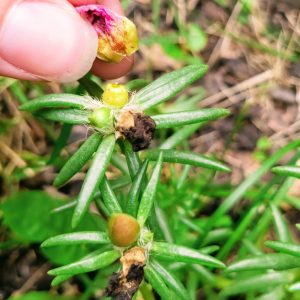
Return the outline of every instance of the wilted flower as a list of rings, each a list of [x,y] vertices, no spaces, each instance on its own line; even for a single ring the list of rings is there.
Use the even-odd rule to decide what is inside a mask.
[[[138,50],[138,39],[137,30],[135,24],[127,18],[117,14],[111,10],[101,5],[84,5],[76,8],[80,15],[89,21],[95,29],[98,35],[98,48],[97,57],[108,62],[120,62],[123,58],[132,54]]]

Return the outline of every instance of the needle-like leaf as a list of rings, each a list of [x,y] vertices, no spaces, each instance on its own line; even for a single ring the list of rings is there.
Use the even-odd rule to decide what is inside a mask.
[[[19,107],[20,110],[33,112],[34,111],[47,108],[63,108],[86,109],[91,109],[95,108],[96,102],[86,97],[72,94],[48,94],[50,95],[45,95],[38,98],[30,101],[24,104]]]
[[[72,221],[72,226],[76,227],[80,221],[87,209],[89,204],[91,201],[96,190],[104,176],[107,167],[110,161],[111,155],[112,155],[115,143],[115,138],[114,134],[109,136],[105,137],[99,146],[90,167],[89,171],[88,171],[83,184],[73,216]]]
[[[200,252],[183,246],[179,246],[166,243],[162,242],[154,242],[151,249],[151,255],[156,257],[178,262],[195,263],[207,266],[221,268],[225,268],[224,263],[211,256],[204,254]]]
[[[125,206],[125,212],[133,216],[134,217],[136,217],[137,212],[139,204],[139,198],[142,188],[142,183],[145,176],[148,164],[148,160],[145,160],[141,167],[140,168],[133,181],[131,188],[129,192],[128,199]]]
[[[297,178],[300,178],[300,166],[280,166],[272,168],[272,172],[277,174],[285,176],[289,176]]]
[[[150,213],[153,206],[154,200],[154,199],[158,185],[160,179],[160,175],[162,167],[163,156],[164,155],[160,154],[151,176],[149,180],[148,184],[142,196],[137,215],[137,219],[140,224],[141,228],[143,227]]]
[[[300,245],[289,243],[277,241],[266,241],[265,244],[268,247],[278,252],[285,253],[291,255],[296,256],[300,258]]]
[[[178,298],[179,299],[183,300],[187,300],[189,299],[188,294],[186,290],[179,280],[174,276],[164,267],[159,263],[155,260],[153,258],[150,262],[150,264],[153,268],[160,276],[168,287],[173,291],[175,292]]]
[[[104,177],[102,181],[101,180],[100,189],[102,198],[105,206],[108,210],[110,214],[111,215],[115,213],[121,213],[122,211],[121,207],[116,197],[116,196],[109,183],[105,176]]]
[[[63,234],[56,236],[52,237],[48,239],[42,243],[41,247],[47,247],[63,245],[89,244],[105,244],[110,243],[110,240],[107,234],[107,233],[95,231],[86,231],[84,232],[78,232]]]
[[[88,116],[89,116],[89,112],[84,110],[76,109],[48,109],[44,110],[38,111],[37,115],[46,119],[53,121],[61,122],[67,124],[80,125],[89,123]]]
[[[70,158],[65,164],[57,176],[54,181],[54,186],[61,186],[74,176],[78,172],[79,172],[89,159],[91,159],[93,155],[97,149],[100,143],[102,138],[99,133],[95,133],[89,137],[81,146]]]
[[[167,150],[153,149],[155,150],[148,150],[144,152],[145,157],[151,160],[156,161],[160,154],[163,153],[163,161],[166,162],[176,163],[187,164],[199,167],[201,167],[218,171],[230,172],[230,168],[229,168],[224,164],[216,160],[206,157],[202,155],[189,152],[185,151]]]
[[[155,121],[157,129],[164,128],[168,128],[185,125],[215,120],[228,115],[230,112],[226,109],[211,108],[209,109],[204,109],[196,111],[179,112],[150,116]]]
[[[163,300],[168,300],[172,299],[170,290],[169,290],[164,281],[162,278],[153,267],[149,264],[147,264],[144,269],[145,276],[147,280],[157,292],[161,298]]]
[[[54,276],[63,275],[74,275],[89,272],[94,271],[98,269],[103,268],[111,264],[118,259],[121,255],[119,251],[117,250],[112,250],[99,254],[93,255],[88,258],[84,259],[78,261],[65,266],[60,267],[53,269],[48,272],[49,275],[56,275]]]
[[[266,270],[270,269],[277,270],[286,270],[300,267],[300,261],[298,257],[280,253],[271,253],[267,254],[254,257],[248,258],[234,263],[227,267],[227,271],[230,272],[250,271],[253,270]]]
[[[206,65],[194,64],[196,65],[191,65],[172,72],[161,77],[145,87],[138,92],[134,97],[135,101],[139,102],[144,110],[149,108],[160,103],[168,100],[174,96],[179,92],[192,83],[204,75],[208,68]]]

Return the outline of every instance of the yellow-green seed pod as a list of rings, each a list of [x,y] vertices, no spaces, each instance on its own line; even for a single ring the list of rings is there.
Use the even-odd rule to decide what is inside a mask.
[[[106,104],[113,107],[117,108],[121,108],[128,103],[129,99],[129,94],[127,88],[123,85],[115,83],[109,83],[111,84],[107,84],[104,90],[102,97],[102,101]]]
[[[112,126],[113,124],[113,120],[112,116],[111,109],[105,107],[101,107],[92,112],[92,113],[89,117],[90,124],[98,128],[108,128]]]
[[[108,232],[111,240],[114,245],[121,247],[127,247],[131,245],[135,242],[136,242],[140,234],[140,226],[136,219],[131,216],[127,214],[122,213],[118,213],[111,216],[108,223]]]

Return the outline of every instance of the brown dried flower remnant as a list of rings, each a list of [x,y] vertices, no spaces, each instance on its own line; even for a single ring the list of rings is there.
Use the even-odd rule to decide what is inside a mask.
[[[126,251],[120,260],[122,265],[122,271],[113,274],[109,282],[108,288],[106,290],[106,295],[111,297],[116,300],[130,300],[136,291],[138,290],[139,286],[143,279],[144,275],[144,271],[143,269],[146,262],[146,257],[144,249],[140,247],[134,247],[127,251]]]
[[[117,127],[118,132],[128,140],[132,145],[135,152],[148,148],[154,136],[154,132],[156,127],[154,120],[150,117],[143,114],[143,113],[139,112],[125,111],[120,117],[118,122]]]

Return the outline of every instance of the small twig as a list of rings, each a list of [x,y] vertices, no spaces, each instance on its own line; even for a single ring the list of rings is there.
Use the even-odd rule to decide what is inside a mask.
[[[225,98],[227,98],[235,95],[236,94],[251,88],[255,86],[271,79],[274,77],[273,72],[271,69],[264,72],[254,76],[248,79],[229,88],[224,89],[221,91],[213,95],[206,98],[200,103],[202,107],[212,106],[213,105]]]
[[[27,280],[22,286],[22,287],[15,292],[14,291],[13,296],[17,296],[18,295],[23,294],[32,288],[37,281],[45,275],[46,271],[50,268],[50,264],[49,263],[45,263],[36,270]]]

